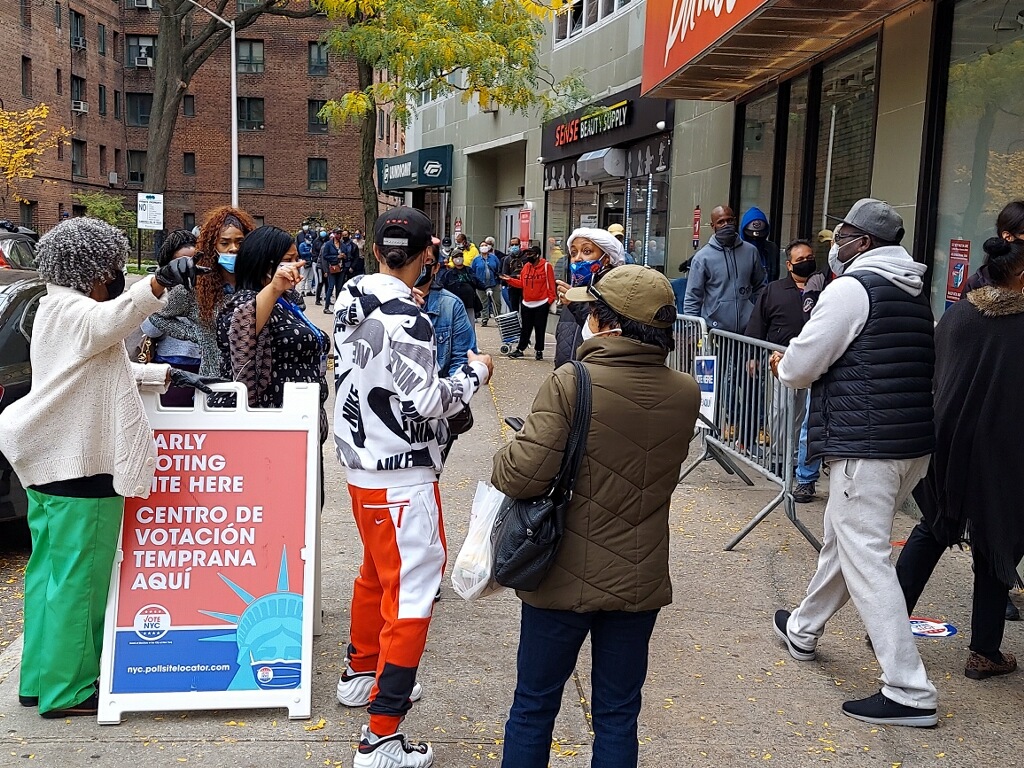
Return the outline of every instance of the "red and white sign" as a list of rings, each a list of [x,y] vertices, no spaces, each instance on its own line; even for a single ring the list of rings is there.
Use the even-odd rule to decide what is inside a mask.
[[[694,208],[693,219],[692,247],[696,250],[699,246],[700,238],[701,214],[700,205]]]
[[[520,240],[524,245],[531,240],[532,222],[532,209],[524,208],[519,211],[518,221],[519,223],[519,231],[518,235]]]
[[[961,239],[951,239],[949,246],[949,256],[946,292],[946,305],[947,309],[952,303],[959,301],[963,287],[968,278],[970,269],[970,259],[971,241]]]
[[[461,234],[463,230],[463,223],[461,217],[457,217],[454,222],[453,230],[455,235]]]
[[[734,29],[768,1],[766,0],[648,0],[647,9],[641,93],[646,94],[680,70]]]

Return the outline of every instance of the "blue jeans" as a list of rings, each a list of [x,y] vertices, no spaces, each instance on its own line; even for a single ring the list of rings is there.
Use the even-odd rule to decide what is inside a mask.
[[[594,739],[591,768],[627,768],[638,764],[637,721],[641,706],[641,690],[647,674],[649,642],[659,610],[641,612],[601,611],[582,613],[534,608],[524,603],[522,607],[521,630],[517,661],[517,685],[505,732],[502,768],[547,768],[550,759],[553,728],[561,703],[564,686],[573,673],[583,641],[590,633],[592,646],[592,708]]]
[[[821,462],[820,458],[808,463],[807,457],[808,426],[810,411],[810,390],[807,390],[807,405],[800,431],[796,472],[796,479],[798,484],[814,483],[819,479]]]
[[[339,273],[336,274],[326,273],[326,287],[323,305],[325,309],[331,304],[331,301],[339,295],[344,282],[343,274]]]

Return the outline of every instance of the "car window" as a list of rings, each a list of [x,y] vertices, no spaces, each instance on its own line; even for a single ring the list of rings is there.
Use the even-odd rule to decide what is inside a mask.
[[[44,294],[39,292],[27,302],[27,303],[20,322],[20,328],[24,335],[31,338],[32,331],[41,298]]]
[[[0,241],[0,251],[2,251],[4,260],[9,267],[16,269],[29,269],[33,270],[37,268],[33,246],[29,243],[22,240],[10,239],[4,239]]]
[[[44,295],[45,291],[37,291],[30,295],[23,293],[12,301],[4,312],[0,313],[0,368],[26,365],[29,361],[29,342],[22,330],[30,337],[41,297]]]

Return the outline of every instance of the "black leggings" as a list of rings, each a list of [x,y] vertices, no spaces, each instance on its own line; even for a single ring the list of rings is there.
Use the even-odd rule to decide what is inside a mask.
[[[520,308],[521,320],[521,332],[518,346],[519,352],[524,350],[528,347],[531,331],[535,336],[535,351],[540,352],[544,351],[546,329],[550,305],[546,303],[537,307],[529,307],[524,304]]]

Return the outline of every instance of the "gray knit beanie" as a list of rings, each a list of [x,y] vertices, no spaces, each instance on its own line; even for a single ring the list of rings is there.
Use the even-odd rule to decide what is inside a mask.
[[[77,217],[62,222],[40,238],[37,247],[38,274],[48,283],[75,289],[88,294],[96,282],[106,282],[113,278],[116,272],[122,272],[131,248],[127,239],[119,229],[98,219],[83,217]]]

